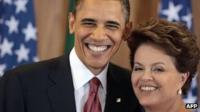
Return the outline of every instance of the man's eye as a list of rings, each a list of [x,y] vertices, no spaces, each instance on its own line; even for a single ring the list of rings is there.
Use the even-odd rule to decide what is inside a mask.
[[[90,27],[93,26],[95,26],[95,23],[91,22],[82,22],[82,25]]]
[[[108,24],[105,26],[109,29],[114,30],[119,29],[119,26],[112,24]]]

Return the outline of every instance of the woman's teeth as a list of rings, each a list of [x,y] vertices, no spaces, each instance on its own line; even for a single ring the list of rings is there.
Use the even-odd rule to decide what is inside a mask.
[[[143,91],[148,91],[149,92],[154,91],[158,88],[151,86],[142,86],[139,88]]]

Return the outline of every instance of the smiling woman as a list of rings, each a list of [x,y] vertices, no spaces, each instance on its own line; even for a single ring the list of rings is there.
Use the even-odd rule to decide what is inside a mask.
[[[146,23],[133,31],[128,39],[128,44],[131,52],[131,56],[130,58],[133,71],[132,72],[132,85],[138,99],[141,104],[144,108],[146,112],[189,112],[185,108],[182,98],[182,91],[185,95],[190,85],[191,81],[194,75],[197,71],[197,66],[199,62],[200,55],[200,51],[197,46],[195,42],[195,37],[183,26],[177,23],[173,23],[162,20],[151,20]]]

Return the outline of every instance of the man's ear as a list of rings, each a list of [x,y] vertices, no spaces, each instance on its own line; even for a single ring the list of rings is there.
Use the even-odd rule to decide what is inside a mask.
[[[132,22],[127,22],[129,23],[126,23],[124,32],[123,33],[123,40],[126,41],[132,29]]]
[[[75,15],[71,12],[70,12],[68,17],[69,23],[69,33],[72,34],[74,33],[75,27]]]

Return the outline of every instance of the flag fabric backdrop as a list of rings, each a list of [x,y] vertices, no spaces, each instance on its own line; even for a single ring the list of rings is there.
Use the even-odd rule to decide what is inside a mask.
[[[66,36],[66,47],[65,47],[65,50],[66,52],[70,52],[74,45],[74,35],[69,33],[69,28],[67,29],[67,36]],[[69,12],[73,12],[75,7],[76,0],[68,0],[69,1],[69,5],[68,8],[69,8]],[[70,24],[68,23],[68,24]],[[68,21],[67,21],[68,22]]]
[[[191,4],[191,0],[161,0],[161,5],[160,16],[161,18],[165,18],[169,21],[178,21],[184,23],[188,28],[192,30],[192,13]],[[184,97],[184,101],[187,103],[192,103],[197,102],[197,81],[196,77],[195,77],[192,82],[191,89],[189,91],[188,95]]]
[[[35,26],[34,13],[32,0],[0,0],[0,76],[2,76],[5,71],[6,70],[11,69],[21,64],[29,63],[37,60],[36,55],[36,30]]]

